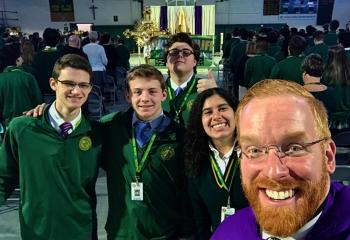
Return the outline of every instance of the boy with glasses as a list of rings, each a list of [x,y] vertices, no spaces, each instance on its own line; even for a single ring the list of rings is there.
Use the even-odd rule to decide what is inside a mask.
[[[348,205],[350,198],[350,187],[330,181],[330,176],[335,170],[335,159],[336,147],[333,141],[328,127],[327,114],[324,106],[299,84],[282,80],[265,80],[256,84],[248,91],[239,104],[236,115],[239,147],[237,149],[241,154],[241,173],[242,185],[246,196],[251,206],[238,212],[224,221],[215,232],[212,239],[276,239],[345,240],[350,238],[350,209]]]
[[[55,62],[52,76],[49,81],[51,89],[56,92],[56,100],[46,108],[42,116],[38,118],[24,116],[13,119],[8,127],[0,154],[0,206],[4,203],[14,189],[19,185],[21,192],[21,198],[19,212],[22,239],[97,239],[95,206],[96,202],[95,185],[98,173],[99,159],[101,144],[101,138],[99,134],[97,123],[90,123],[81,113],[81,106],[86,100],[91,89],[92,70],[86,59],[74,54],[67,54]]]
[[[109,239],[177,239],[191,235],[193,224],[189,216],[190,212],[188,208],[189,203],[184,182],[183,158],[181,151],[183,143],[183,129],[164,113],[161,105],[167,96],[165,85],[162,74],[155,68],[149,65],[142,65],[132,68],[128,75],[128,82],[127,97],[132,106],[127,112],[117,114],[104,122],[103,165],[106,170],[109,202],[108,218],[106,225],[106,229]]]
[[[208,79],[199,79],[196,75],[196,66],[199,61],[200,53],[199,46],[194,43],[188,34],[184,33],[178,33],[170,37],[166,49],[166,65],[168,69],[169,78],[166,81],[166,88],[168,95],[162,106],[165,111],[169,112],[171,117],[177,122],[186,126],[192,104],[198,93],[206,89],[217,86],[215,80],[211,71],[208,72]]]

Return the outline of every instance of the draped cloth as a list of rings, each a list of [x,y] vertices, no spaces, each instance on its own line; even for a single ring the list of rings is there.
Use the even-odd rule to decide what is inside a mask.
[[[168,28],[171,34],[178,32],[177,30],[181,30],[187,29],[186,30],[187,33],[194,34],[195,32],[195,21],[194,10],[194,6],[168,6]],[[183,23],[185,25],[187,26],[182,26],[181,27],[181,29],[178,28],[180,22],[181,26]]]
[[[215,5],[203,5],[202,8],[202,35],[215,35]]]
[[[159,6],[152,6],[150,7],[151,13],[150,19],[154,24],[155,22],[156,27],[158,28],[160,27],[161,17],[160,19],[161,11],[161,7]]]

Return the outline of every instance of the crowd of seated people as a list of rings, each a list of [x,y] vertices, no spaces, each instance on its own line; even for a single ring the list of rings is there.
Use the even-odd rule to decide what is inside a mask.
[[[349,90],[350,82],[349,78],[350,72],[350,33],[349,29],[339,29],[340,24],[338,20],[333,20],[327,25],[325,25],[323,31],[315,27],[310,25],[303,29],[285,26],[278,31],[272,28],[262,28],[253,34],[249,30],[242,28],[235,28],[230,38],[226,38],[223,50],[224,71],[229,72],[225,76],[229,86],[232,86],[233,95],[240,98],[237,90],[239,86],[250,88],[257,82],[267,78],[274,79],[282,79],[296,82],[302,85],[306,84],[306,88],[322,101],[327,108],[329,117],[329,122],[332,133],[336,134],[343,131],[350,130],[350,101]],[[312,87],[309,82],[305,84],[305,79],[314,81]],[[306,66],[309,64],[313,66]]]

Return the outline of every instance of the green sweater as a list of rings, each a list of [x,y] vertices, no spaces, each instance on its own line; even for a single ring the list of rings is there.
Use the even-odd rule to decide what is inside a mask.
[[[275,58],[271,57],[266,54],[259,54],[256,56],[248,59],[246,63],[244,75],[245,84],[250,88],[252,86],[256,83],[262,80],[269,78],[272,69],[276,63]]]
[[[189,177],[189,191],[195,219],[198,239],[209,239],[211,235],[215,230],[221,221],[221,207],[227,206],[228,197],[228,193],[224,188],[220,188],[215,178],[215,173],[208,158],[197,177]],[[239,165],[236,158],[230,160],[228,167],[224,175],[224,179],[227,179],[226,184],[228,187],[232,178],[232,185],[229,193],[230,197],[230,207],[235,208],[235,212],[249,205],[244,195],[241,185]],[[232,177],[235,168],[237,168],[233,180]]]
[[[187,127],[187,122],[189,118],[190,113],[192,106],[193,103],[198,94],[197,89],[197,82],[199,79],[194,76],[187,85],[185,89],[178,95],[174,98],[175,94],[174,91],[171,86],[169,77],[166,81],[166,87],[168,92],[167,97],[165,101],[163,101],[162,106],[163,110],[169,113],[169,116],[173,119],[175,119],[177,115],[177,112],[179,112],[178,116],[179,120],[179,123],[183,126]],[[190,92],[186,102],[184,102],[184,99],[186,95],[187,91],[189,91],[192,84],[193,82],[194,86]]]
[[[42,94],[54,94],[53,90],[51,89],[49,84],[49,80],[52,75],[53,68],[56,61],[56,60],[62,56],[62,52],[58,50],[52,49],[46,49],[48,50],[43,50],[39,52],[35,55],[32,63],[32,67],[34,71],[36,77]]]
[[[322,43],[315,45],[311,47],[306,51],[306,55],[308,55],[312,53],[319,54],[322,58],[324,64],[326,64],[328,57],[328,48],[329,48],[326,44]]]
[[[0,73],[0,122],[4,122],[6,126],[12,118],[23,115],[23,111],[29,110],[33,108],[42,102],[41,93],[36,80],[34,76],[24,71],[20,68],[14,67],[7,67],[3,73]]]
[[[188,215],[189,211],[189,200],[185,186],[184,180],[182,157],[183,135],[184,129],[173,122],[163,131],[158,134],[141,171],[140,181],[143,185],[144,197],[143,201],[139,201],[131,200],[131,183],[136,181],[136,172],[133,153],[132,136],[132,118],[133,110],[129,109],[126,113],[119,113],[110,119],[104,122],[103,165],[106,170],[109,202],[109,207],[106,228],[108,239],[112,240],[126,239],[130,240],[149,239],[167,239],[190,235],[193,228],[193,224],[191,219]],[[148,144],[139,150],[139,158],[146,149]]]
[[[289,56],[285,59],[277,63],[273,68],[271,73],[270,78],[275,79],[289,80],[292,81],[296,82],[300,84],[303,84],[302,74],[301,69],[301,65],[304,59],[304,55],[301,55],[297,56]]]
[[[63,139],[49,123],[47,111],[41,118],[33,118],[24,116],[13,119],[8,128],[0,153],[0,206],[4,203],[16,186],[20,187],[20,195],[19,216],[22,240],[46,240],[50,239],[61,240],[73,239],[78,240],[97,239],[95,205],[96,207],[95,184],[97,178],[101,145],[101,139],[96,124],[91,124],[84,118],[76,129],[69,135],[67,139]]]

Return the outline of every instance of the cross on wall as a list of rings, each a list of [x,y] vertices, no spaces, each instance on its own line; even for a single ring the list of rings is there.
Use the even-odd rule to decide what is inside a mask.
[[[94,21],[95,19],[95,13],[96,15],[95,10],[99,8],[94,5],[94,0],[92,0],[92,6],[91,6],[88,8],[92,10],[93,18]]]

